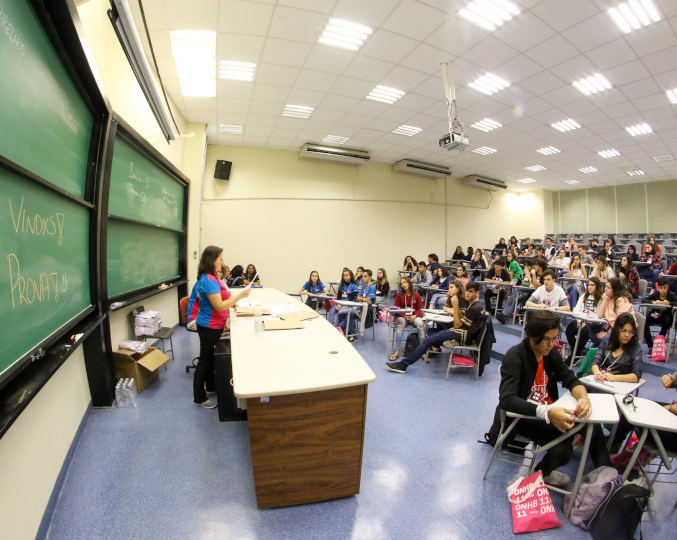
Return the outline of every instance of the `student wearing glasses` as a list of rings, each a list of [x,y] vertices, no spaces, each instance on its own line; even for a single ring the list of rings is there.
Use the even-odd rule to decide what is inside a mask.
[[[547,311],[536,311],[528,318],[525,331],[527,336],[521,343],[508,350],[502,363],[499,393],[499,407],[507,411],[539,418],[521,420],[516,427],[516,432],[540,445],[545,445],[573,427],[575,418],[585,418],[591,414],[591,404],[585,387],[565,365],[560,354],[554,347],[559,337],[560,318],[557,314]],[[545,483],[556,486],[567,486],[570,480],[567,475],[557,470],[569,461],[573,453],[572,438],[570,437],[549,449],[535,469],[542,471]],[[595,466],[611,465],[601,429],[593,431],[589,453]],[[577,400],[576,408],[572,411],[551,405],[558,399],[558,382],[570,391]]]

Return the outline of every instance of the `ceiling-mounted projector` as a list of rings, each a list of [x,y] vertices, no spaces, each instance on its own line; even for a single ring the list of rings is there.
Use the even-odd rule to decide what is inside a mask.
[[[467,137],[460,133],[455,133],[451,132],[441,136],[439,140],[439,147],[447,150],[460,149],[464,149],[468,144],[469,146],[469,141]]]

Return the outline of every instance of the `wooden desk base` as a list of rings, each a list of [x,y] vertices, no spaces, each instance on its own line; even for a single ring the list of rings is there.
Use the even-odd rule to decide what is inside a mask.
[[[341,498],[359,493],[366,408],[367,384],[351,387],[291,395],[271,396],[268,402],[262,402],[260,398],[248,398],[248,419],[254,480],[258,507],[265,508],[287,506]]]

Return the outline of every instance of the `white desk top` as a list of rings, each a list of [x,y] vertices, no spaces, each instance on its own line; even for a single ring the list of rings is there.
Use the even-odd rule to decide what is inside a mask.
[[[588,394],[592,407],[592,411],[590,416],[586,418],[575,418],[575,422],[590,423],[617,423],[619,419],[618,411],[614,401],[613,396],[606,394]],[[577,399],[568,391],[556,401],[552,406],[559,407],[563,407],[573,411],[576,407],[577,403]]]
[[[231,340],[234,392],[236,396],[243,398],[301,393],[366,384],[375,381],[375,374],[351,344],[323,317],[303,321],[305,329],[269,331],[255,333],[254,322],[261,317],[234,317],[231,308]],[[300,301],[274,289],[260,288],[251,290],[250,299],[259,301],[262,306],[278,306],[287,305],[298,310],[312,310]]]
[[[594,375],[590,375],[580,378],[580,381],[591,388],[595,388],[606,393],[625,395],[632,393],[646,382],[644,379],[640,379],[637,383],[621,382],[614,382],[606,381],[602,382],[595,380]]]
[[[663,407],[654,401],[638,397],[634,397],[635,410],[632,405],[627,405],[623,404],[623,395],[616,395],[615,397],[618,408],[629,423],[641,427],[654,428],[668,431],[677,432],[677,415],[672,414]]]

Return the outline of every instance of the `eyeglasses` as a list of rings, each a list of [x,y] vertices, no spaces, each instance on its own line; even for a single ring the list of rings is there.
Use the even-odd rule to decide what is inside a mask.
[[[556,343],[558,340],[558,336],[551,338],[544,337],[542,340],[545,344],[551,345]]]
[[[621,329],[620,331],[622,334],[629,335],[634,335],[635,333],[635,331],[631,329],[629,330],[625,329]]]

